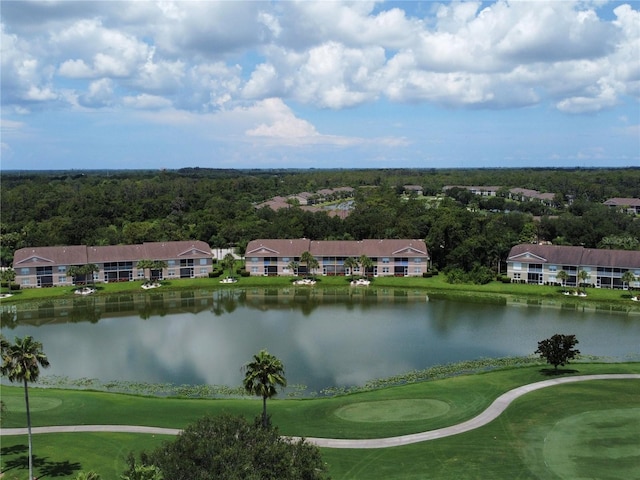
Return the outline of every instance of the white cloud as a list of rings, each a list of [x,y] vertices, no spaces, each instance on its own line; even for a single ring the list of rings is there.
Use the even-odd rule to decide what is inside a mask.
[[[283,139],[298,139],[303,138],[318,137],[318,133],[313,125],[304,120],[296,118],[292,111],[279,99],[274,98],[264,100],[247,110],[253,115],[257,117],[264,117],[266,121],[247,131],[246,134],[253,137],[272,137]]]
[[[123,98],[123,105],[130,108],[149,110],[171,108],[171,101],[160,96],[145,94],[141,94],[136,96],[127,96]]]
[[[115,103],[133,107],[147,103],[131,99],[163,98],[162,102],[203,114],[240,105],[247,100],[258,101],[275,97],[317,107],[338,110],[378,101],[382,96],[393,102],[426,103],[466,108],[513,108],[544,102],[566,113],[587,113],[615,107],[623,96],[640,97],[640,38],[638,28],[640,13],[631,3],[612,7],[614,21],[598,16],[599,2],[569,1],[527,2],[499,0],[492,2],[457,2],[428,5],[432,10],[423,16],[412,15],[411,4],[394,3],[323,1],[290,2],[79,2],[74,9],[67,2],[47,3],[16,2],[3,9],[2,30],[3,105],[18,109],[76,98],[95,108]],[[97,96],[95,80],[111,79],[110,100]]]

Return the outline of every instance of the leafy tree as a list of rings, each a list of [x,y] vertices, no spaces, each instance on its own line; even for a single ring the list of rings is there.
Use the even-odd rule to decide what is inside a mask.
[[[10,284],[14,282],[16,277],[16,273],[14,269],[12,268],[7,268],[0,271],[0,281],[4,283]]]
[[[23,383],[24,387],[27,419],[28,437],[28,452],[29,478],[33,479],[33,463],[32,444],[31,421],[28,390],[28,383],[37,381],[40,373],[40,367],[45,368],[49,366],[49,362],[46,356],[42,350],[42,343],[35,341],[30,335],[23,338],[16,337],[14,345],[7,341],[4,337],[0,336],[0,349],[2,361],[0,369],[1,374],[7,377],[10,382],[18,381]]]
[[[128,461],[129,467],[121,478],[125,480],[155,480],[161,478],[180,480],[246,479],[251,480],[319,480],[326,479],[326,467],[321,458],[319,449],[303,439],[295,440],[280,436],[277,429],[273,426],[263,427],[258,419],[252,424],[242,417],[226,415],[215,417],[205,416],[186,428],[172,441],[166,442],[150,453],[143,453],[138,464],[131,454]],[[156,467],[163,477],[140,476],[135,471]]]
[[[554,334],[552,337],[538,342],[538,349],[533,353],[538,354],[550,364],[554,366],[556,372],[559,365],[563,366],[580,354],[580,351],[574,348],[579,342],[574,335]]]
[[[266,405],[267,399],[276,395],[278,386],[286,387],[287,383],[284,374],[284,367],[281,361],[276,357],[270,354],[265,350],[261,350],[258,354],[254,355],[252,361],[245,365],[245,377],[243,383],[245,389],[247,393],[262,397],[263,401],[262,423],[265,428],[268,424],[267,411]]]

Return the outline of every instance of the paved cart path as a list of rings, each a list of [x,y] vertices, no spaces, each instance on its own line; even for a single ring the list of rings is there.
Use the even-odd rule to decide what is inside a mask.
[[[601,374],[556,378],[542,381],[515,388],[501,395],[485,410],[474,418],[456,425],[419,433],[385,438],[369,439],[338,439],[305,437],[307,441],[320,447],[333,448],[363,449],[368,448],[383,448],[406,445],[450,436],[466,432],[483,426],[494,420],[516,399],[530,392],[544,388],[557,385],[592,380],[608,380],[631,379],[640,380],[640,374]],[[140,426],[116,425],[79,425],[75,426],[59,426],[37,427],[32,428],[32,434],[55,433],[92,432],[141,433],[163,435],[176,435],[180,433],[180,429]],[[0,429],[0,436],[21,435],[27,434],[27,428]],[[300,437],[291,437],[297,439]]]

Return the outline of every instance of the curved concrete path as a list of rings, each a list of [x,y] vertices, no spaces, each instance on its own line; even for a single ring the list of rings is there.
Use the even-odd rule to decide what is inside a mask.
[[[386,438],[368,439],[339,439],[304,437],[308,441],[316,446],[330,448],[364,449],[385,448],[405,445],[442,438],[466,432],[483,426],[494,420],[516,399],[530,392],[555,385],[592,380],[640,379],[640,374],[601,374],[556,378],[525,385],[511,390],[501,395],[486,409],[474,418],[459,424],[434,430],[419,433]],[[51,433],[96,432],[141,433],[163,435],[177,435],[182,430],[156,427],[117,425],[81,425],[79,426],[60,426],[38,427],[32,428],[32,434]],[[21,435],[27,434],[27,428],[13,428],[9,429],[0,429],[0,436]],[[297,440],[302,437],[290,437]]]

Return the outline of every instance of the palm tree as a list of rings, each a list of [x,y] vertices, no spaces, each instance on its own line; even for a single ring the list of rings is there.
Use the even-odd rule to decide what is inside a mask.
[[[37,381],[40,371],[40,366],[44,368],[49,367],[49,362],[42,350],[42,343],[35,341],[30,335],[23,338],[16,337],[14,344],[10,344],[4,337],[0,337],[0,347],[2,362],[0,369],[3,376],[7,376],[10,382],[18,381],[22,381],[24,386],[27,418],[28,438],[28,447],[29,479],[33,479],[32,437],[28,390],[28,383]]]
[[[584,284],[584,292],[586,295],[586,282],[590,277],[590,273],[584,270],[580,270],[578,273],[578,286],[579,288],[580,284]]]
[[[556,275],[558,279],[562,282],[562,287],[563,285],[564,287],[565,283],[569,277],[568,273],[564,270],[560,270]]]
[[[232,253],[227,253],[223,258],[221,263],[222,263],[223,270],[228,268],[229,272],[229,277],[233,277],[233,269],[235,262],[235,258]]]
[[[355,258],[351,257],[347,257],[344,261],[344,265],[345,269],[349,269],[349,271],[352,278],[354,275],[354,270],[359,266],[358,262]]]
[[[294,276],[298,276],[299,262],[292,260],[288,265],[287,267],[292,271]]]
[[[280,360],[263,349],[257,354],[253,356],[253,360],[244,366],[245,376],[243,384],[246,392],[258,396],[262,396],[263,401],[262,424],[264,428],[268,426],[266,406],[266,401],[277,394],[277,386],[286,387],[287,383],[284,374],[284,366]]]
[[[628,270],[622,274],[622,275],[621,279],[623,283],[627,284],[628,289],[631,290],[632,288],[631,284],[635,282],[637,280],[635,276],[632,271]]]
[[[367,255],[363,254],[359,257],[358,263],[360,264],[360,265],[365,277],[367,277],[367,270],[373,267],[373,262]]]
[[[309,276],[310,272],[315,269],[319,267],[319,263],[318,262],[315,258],[309,251],[306,251],[301,254],[300,258],[300,262],[306,265],[307,269],[307,276]]]
[[[136,265],[138,269],[142,269],[144,272],[144,276],[146,282],[147,279],[146,270],[149,270],[149,281],[151,278],[151,270],[153,267],[153,261],[148,259],[142,259],[138,261]]]

